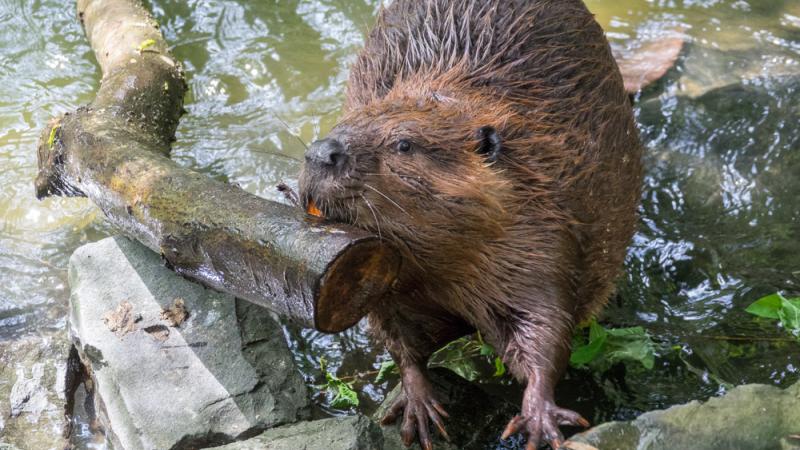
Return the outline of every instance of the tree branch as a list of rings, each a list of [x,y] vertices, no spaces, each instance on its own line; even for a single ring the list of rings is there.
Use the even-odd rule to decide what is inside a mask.
[[[272,309],[304,325],[328,332],[339,331],[355,324],[392,283],[401,264],[398,254],[391,246],[362,231],[312,220],[298,209],[263,199],[175,164],[168,156],[181,113],[186,86],[180,63],[172,58],[157,24],[137,0],[77,0],[79,15],[102,72],[101,85],[92,104],[52,120],[42,133],[38,147],[39,171],[35,184],[38,199],[51,195],[86,196],[99,206],[109,220],[130,236],[162,255],[169,267],[188,278]]]

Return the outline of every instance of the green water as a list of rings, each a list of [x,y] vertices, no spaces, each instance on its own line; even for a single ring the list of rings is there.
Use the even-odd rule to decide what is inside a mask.
[[[799,0],[592,0],[587,2],[607,31],[614,47],[626,48],[681,28],[689,41],[676,70],[637,99],[637,115],[647,149],[641,227],[632,246],[618,296],[608,307],[603,320],[612,326],[643,325],[661,345],[655,369],[648,371],[620,365],[603,374],[572,370],[560,389],[561,401],[595,421],[632,417],[642,411],[719,394],[730,384],[754,382],[786,385],[800,378],[800,346],[773,323],[755,321],[743,309],[761,295],[780,290],[790,294],[800,291],[800,6]],[[150,2],[176,57],[185,63],[190,89],[172,157],[182,164],[233,183],[259,195],[277,198],[274,185],[282,181],[294,184],[304,144],[324,134],[335,123],[340,106],[348,68],[378,8],[378,0],[212,1],[158,1]],[[100,76],[70,2],[0,0],[0,281],[0,342],[28,335],[47,335],[64,328],[67,302],[66,264],[75,247],[115,233],[87,200],[53,198],[39,203],[33,196],[36,138],[49,117],[90,101]],[[324,356],[341,376],[375,369],[384,351],[369,342],[362,327],[334,336],[287,328],[287,334],[309,385],[320,382],[318,357]],[[363,411],[369,412],[380,402],[388,385],[359,384]],[[502,380],[489,383],[513,397],[517,389]],[[78,447],[89,445],[78,436]]]

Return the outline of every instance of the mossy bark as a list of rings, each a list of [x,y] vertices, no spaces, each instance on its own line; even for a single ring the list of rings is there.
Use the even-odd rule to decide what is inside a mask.
[[[333,333],[354,325],[393,282],[401,261],[396,251],[380,239],[361,231],[310,219],[298,209],[263,199],[178,165],[169,159],[170,146],[181,114],[186,85],[180,63],[172,58],[157,24],[137,0],[78,0],[78,12],[104,77],[93,103],[51,121],[42,133],[38,148],[39,172],[35,185],[38,198],[51,195],[86,196],[101,208],[108,219],[127,234],[163,256],[168,266],[186,277],[269,308],[304,325]]]

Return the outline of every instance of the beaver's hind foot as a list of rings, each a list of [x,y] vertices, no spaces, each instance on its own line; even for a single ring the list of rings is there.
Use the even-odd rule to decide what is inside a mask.
[[[450,440],[443,423],[442,417],[448,418],[449,416],[442,406],[434,397],[433,388],[424,373],[416,368],[408,368],[403,371],[402,384],[402,391],[381,420],[382,425],[393,424],[402,412],[401,435],[403,442],[407,447],[411,445],[416,436],[422,450],[432,450],[433,446],[429,430],[429,419],[446,440]]]
[[[559,449],[564,439],[558,425],[568,425],[584,427],[588,427],[590,423],[576,412],[556,406],[551,396],[538,392],[529,385],[523,399],[522,414],[516,416],[510,420],[503,433],[501,439],[506,439],[519,431],[527,440],[526,450],[536,450],[543,441],[548,442],[553,449]]]

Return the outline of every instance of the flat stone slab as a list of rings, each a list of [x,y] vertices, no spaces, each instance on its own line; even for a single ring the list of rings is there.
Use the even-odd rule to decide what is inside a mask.
[[[326,419],[289,425],[269,430],[258,436],[245,441],[234,443],[219,447],[214,450],[379,450],[383,448],[383,438],[380,428],[366,417],[359,415],[354,416]]]
[[[786,389],[765,385],[747,385],[736,387],[722,397],[713,398],[703,403],[696,401],[662,410],[648,412],[629,422],[609,422],[574,436],[566,443],[567,447],[576,450],[607,449],[630,450],[660,450],[689,449],[718,450],[745,449],[749,450],[792,449],[800,448],[800,441],[792,436],[800,435],[800,382]]]
[[[219,445],[256,434],[266,429],[295,421],[308,415],[309,402],[305,385],[295,366],[281,327],[272,314],[264,309],[205,288],[182,278],[164,267],[156,253],[124,237],[112,237],[78,248],[69,262],[70,302],[70,331],[83,362],[90,368],[95,384],[97,409],[115,447],[128,450],[198,448]]]
[[[0,450],[19,448],[25,449],[60,450],[67,446],[66,434],[68,423],[65,416],[66,408],[66,389],[65,385],[67,362],[71,346],[65,332],[56,335],[28,337],[9,342],[0,342]]]

